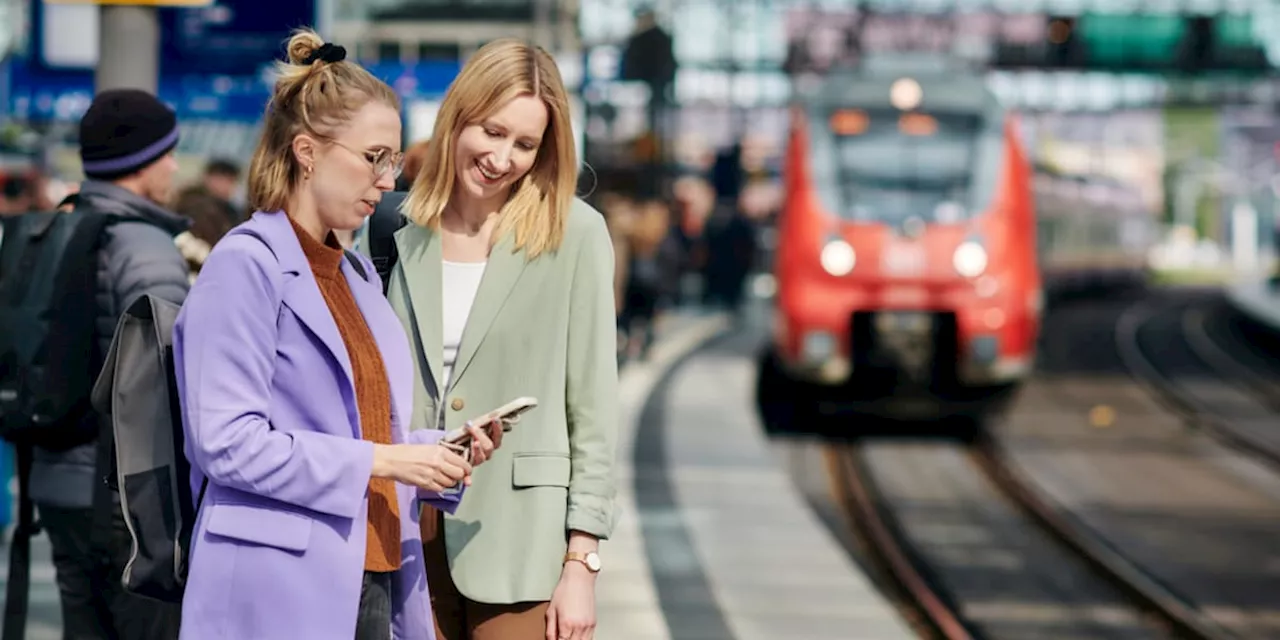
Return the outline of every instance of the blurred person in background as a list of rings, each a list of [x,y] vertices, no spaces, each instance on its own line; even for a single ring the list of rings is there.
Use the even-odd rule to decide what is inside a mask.
[[[7,216],[17,216],[34,210],[35,201],[31,191],[30,181],[24,176],[15,174],[7,175],[0,174],[0,217]],[[3,242],[4,229],[0,225],[0,243]]]
[[[735,313],[739,311],[744,293],[745,281],[755,259],[756,249],[756,234],[754,226],[741,211],[741,199],[746,180],[742,167],[742,144],[736,143],[718,156],[712,170],[712,186],[716,195],[716,203],[704,226],[703,235],[707,255],[704,267],[704,303],[714,307],[721,307]]]
[[[610,236],[615,258],[615,276],[614,281],[616,314],[622,313],[627,273],[629,239],[636,214],[634,202],[630,198],[612,191],[601,194],[599,201],[600,210],[605,219],[607,230]]]
[[[206,165],[203,177],[203,186],[209,194],[231,205],[237,199],[241,178],[241,167],[233,161],[225,159],[213,159]],[[232,223],[237,223],[241,221],[237,215],[231,212]]]
[[[451,429],[524,395],[538,399],[539,406],[521,417],[512,435],[518,445],[501,449],[476,474],[466,500],[452,516],[426,508],[422,518],[429,582],[438,633],[445,640],[588,640],[596,622],[595,583],[600,566],[599,541],[610,536],[616,521],[614,465],[618,409],[614,259],[605,219],[588,204],[575,198],[578,168],[567,93],[554,59],[545,50],[511,38],[488,42],[468,59],[442,101],[423,170],[416,178],[404,208],[412,223],[397,235],[400,260],[391,274],[389,296],[410,336],[417,371],[414,428]]]
[[[705,282],[700,282],[707,262],[707,252],[704,235],[705,223],[715,205],[715,195],[708,181],[703,176],[686,173],[675,180],[672,186],[673,223],[671,235],[676,241],[680,254],[679,281],[676,302],[682,305],[698,306],[701,302],[699,288],[705,289]]]
[[[241,222],[241,217],[233,201],[240,179],[240,167],[226,160],[214,160],[206,165],[201,182],[184,189],[179,195],[174,205],[174,209],[192,220],[191,234],[211,246],[215,245],[227,231]]]
[[[667,204],[655,197],[642,195],[643,199],[634,209],[635,213],[626,238],[627,250],[627,275],[620,324],[627,339],[624,355],[627,359],[646,358],[655,336],[654,329],[659,312],[667,308],[677,291],[681,255],[677,238],[672,235],[671,211]]]
[[[599,194],[598,205],[605,220],[613,249],[614,261],[614,272],[613,285],[617,326],[617,337],[616,354],[620,366],[627,357],[629,342],[628,334],[624,326],[624,312],[629,260],[629,240],[635,215],[634,204],[629,198],[612,190]]]
[[[24,173],[14,173],[0,176],[0,215],[17,215],[39,210],[39,205],[37,195],[37,185],[32,175]]]
[[[182,305],[188,291],[188,268],[175,245],[175,237],[187,230],[190,221],[161,205],[170,200],[178,165],[173,153],[179,137],[176,115],[151,94],[139,90],[123,89],[98,93],[79,124],[80,155],[86,178],[72,202],[63,202],[60,208],[112,214],[121,220],[106,227],[99,250],[96,349],[91,356],[94,371],[101,369],[121,313],[145,293]],[[130,557],[132,543],[118,503],[118,494],[100,479],[109,465],[110,453],[93,442],[61,452],[36,448],[30,483],[31,495],[50,540],[61,602],[64,638],[72,640],[163,640],[178,638],[180,607],[124,592],[121,575]],[[93,546],[94,505],[114,505],[109,549],[96,550]]]
[[[174,354],[194,496],[206,485],[191,539],[191,562],[182,607],[183,640],[430,639],[434,636],[417,517],[423,500],[449,511],[458,505],[473,466],[440,441],[441,431],[407,432],[413,408],[413,367],[404,331],[383,294],[372,263],[339,247],[333,231],[358,228],[393,184],[401,166],[399,98],[389,86],[346,57],[345,50],[304,29],[290,37],[287,63],[281,63],[263,130],[249,170],[249,200],[259,210],[217,244],[173,328]],[[479,428],[471,428],[471,461],[479,466],[496,446]]]
[[[180,193],[174,205],[174,210],[192,221],[190,230],[176,238],[176,242],[191,271],[193,281],[215,244],[242,219],[233,201],[240,179],[240,167],[233,162],[214,159],[207,164],[200,182],[185,189]]]

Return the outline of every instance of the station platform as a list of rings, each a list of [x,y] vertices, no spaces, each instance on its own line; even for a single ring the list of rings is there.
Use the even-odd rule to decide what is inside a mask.
[[[623,513],[613,538],[601,545],[606,567],[597,584],[598,625],[595,637],[604,640],[760,640],[784,637],[812,640],[918,638],[813,512],[765,439],[749,400],[755,374],[752,360],[710,352],[680,361],[711,339],[732,329],[726,316],[673,319],[650,359],[622,371],[623,426],[619,446],[619,503]]]
[[[894,640],[918,637],[851,559],[811,509],[765,440],[751,406],[741,398],[755,376],[749,365],[700,354],[676,366],[709,341],[732,330],[732,321],[724,314],[677,312],[663,319],[650,357],[626,364],[620,372],[621,429],[618,448],[618,498],[622,513],[613,537],[600,547],[605,566],[597,584],[597,638],[601,640],[760,640],[777,638]],[[58,596],[46,535],[33,540],[28,640],[57,640],[62,637]],[[7,548],[0,548],[0,591],[7,576]]]
[[[1228,286],[1226,292],[1226,296],[1230,304],[1238,311],[1259,323],[1273,328],[1280,332],[1280,287],[1273,288],[1269,281],[1265,279],[1258,279],[1238,282]]]

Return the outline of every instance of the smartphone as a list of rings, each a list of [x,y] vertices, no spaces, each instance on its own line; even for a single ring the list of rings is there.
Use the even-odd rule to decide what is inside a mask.
[[[479,426],[487,425],[495,421],[501,421],[504,432],[509,432],[521,415],[537,407],[537,400],[532,397],[519,397],[496,409],[471,419],[469,423]],[[442,439],[442,442],[459,445],[469,444],[470,436],[463,427],[449,431]]]

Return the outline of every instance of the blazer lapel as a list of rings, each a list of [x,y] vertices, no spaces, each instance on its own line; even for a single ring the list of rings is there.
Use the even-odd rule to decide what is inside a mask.
[[[409,351],[403,340],[393,340],[397,331],[403,336],[402,326],[388,305],[380,288],[373,285],[359,276],[345,260],[343,270],[354,298],[377,345],[389,380],[394,380],[397,372],[412,370]],[[390,386],[392,417],[392,423],[406,429],[408,425],[400,414],[397,387],[393,382]],[[400,429],[393,429],[393,441],[399,442]]]
[[[442,287],[442,263],[441,244],[437,235],[424,228],[414,226],[395,236],[401,265],[401,271],[406,281],[412,314],[427,361],[432,383],[438,392],[441,388],[443,348]]]
[[[514,251],[513,233],[508,233],[492,249],[475,298],[471,307],[460,344],[457,359],[453,367],[449,386],[450,390],[462,376],[488,332],[493,322],[521,276],[527,263],[524,250]]]
[[[328,349],[345,374],[349,383],[353,385],[354,376],[351,367],[348,353],[335,322],[312,273],[307,270],[302,271],[284,285],[283,303],[288,306],[304,325],[317,336]]]
[[[300,322],[316,335],[329,351],[347,378],[349,391],[354,399],[354,378],[347,350],[294,231],[285,213],[281,211],[272,213],[256,212],[250,222],[242,226],[243,231],[260,237],[269,246],[279,262],[283,273],[290,276],[283,285],[282,302],[299,318]]]

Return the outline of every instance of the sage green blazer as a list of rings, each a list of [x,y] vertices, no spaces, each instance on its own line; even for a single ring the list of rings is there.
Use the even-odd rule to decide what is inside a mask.
[[[549,600],[559,579],[569,530],[578,530],[607,539],[617,521],[614,469],[619,414],[612,245],[602,216],[585,202],[574,200],[560,249],[529,261],[523,251],[514,251],[511,235],[499,239],[490,256],[466,324],[448,389],[439,389],[442,367],[442,256],[440,239],[432,230],[411,224],[395,234],[400,257],[391,277],[388,296],[404,324],[415,353],[415,398],[411,429],[454,428],[519,396],[534,396],[540,404],[517,423],[493,458],[477,468],[456,513],[446,516],[444,533],[452,575],[461,593],[473,601],[498,604]]]

